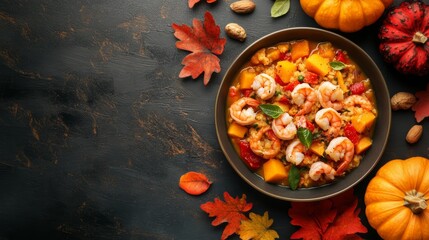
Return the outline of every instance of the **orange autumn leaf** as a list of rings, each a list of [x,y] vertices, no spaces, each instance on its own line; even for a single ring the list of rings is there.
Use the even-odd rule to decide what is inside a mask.
[[[224,202],[218,198],[214,198],[214,202],[209,202],[205,203],[200,206],[202,210],[209,214],[209,217],[216,217],[212,222],[212,226],[217,226],[223,223],[227,223],[227,224],[222,234],[221,239],[223,240],[227,238],[238,231],[242,220],[246,220],[247,218],[243,213],[250,211],[252,207],[252,203],[246,203],[246,194],[243,194],[241,198],[236,197],[234,198],[230,196],[228,192],[224,192]]]
[[[415,94],[418,100],[417,101],[412,107],[412,110],[415,111],[415,117],[417,122],[421,122],[424,118],[429,116],[429,82],[428,84],[425,91],[420,91]]]
[[[208,188],[210,187],[211,183],[205,175],[201,173],[191,171],[181,176],[179,182],[179,187],[189,194],[194,195],[199,195],[207,191]]]
[[[204,85],[207,85],[213,72],[219,73],[221,69],[220,66],[220,60],[216,55],[222,54],[226,40],[225,38],[220,38],[220,27],[216,23],[211,13],[207,11],[204,16],[204,23],[197,19],[193,19],[193,28],[184,24],[180,25],[173,23],[172,27],[174,31],[174,36],[180,40],[176,42],[176,48],[192,52],[183,58],[182,63],[184,66],[179,74],[179,78],[185,78],[191,76],[194,80],[204,72]]]
[[[299,230],[292,234],[291,239],[320,239],[326,240],[361,239],[356,233],[366,233],[367,231],[366,227],[361,222],[359,216],[360,209],[357,208],[358,200],[353,193],[353,189],[331,198],[315,202],[292,202],[289,211],[289,215],[291,218],[291,224],[302,227]]]
[[[188,4],[189,8],[193,8],[196,3],[200,2],[200,0],[188,0]],[[215,0],[205,0],[208,2],[206,3],[212,3],[217,1]]]

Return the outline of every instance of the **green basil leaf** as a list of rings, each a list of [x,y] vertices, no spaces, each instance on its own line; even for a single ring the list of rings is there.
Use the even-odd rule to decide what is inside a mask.
[[[346,66],[343,62],[339,61],[334,61],[329,63],[332,68],[332,69],[340,71],[338,70],[340,70],[344,69]]]
[[[276,0],[272,6],[271,9],[271,17],[275,18],[278,17],[285,15],[289,10],[290,8],[290,0]]]
[[[279,106],[271,104],[263,104],[259,105],[260,109],[267,115],[275,119],[276,118],[277,118],[283,113],[284,113],[282,109]]]
[[[299,126],[297,133],[299,139],[303,145],[307,148],[309,148],[311,146],[313,138],[313,136],[310,130],[306,128],[300,127]]]
[[[290,188],[293,190],[296,190],[298,187],[300,179],[300,170],[294,165],[292,165],[289,171],[288,179]]]

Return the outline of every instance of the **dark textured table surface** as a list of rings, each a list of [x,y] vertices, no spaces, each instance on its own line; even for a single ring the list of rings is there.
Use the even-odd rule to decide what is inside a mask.
[[[285,16],[276,19],[269,17],[272,0],[256,0],[256,11],[248,15],[236,15],[229,8],[230,0],[219,0],[212,5],[202,1],[190,10],[186,0],[105,1],[3,0],[0,4],[0,239],[219,239],[224,227],[211,227],[212,219],[199,208],[201,204],[221,196],[226,190],[233,196],[247,195],[247,200],[253,203],[253,212],[260,214],[267,210],[274,221],[273,229],[277,231],[282,239],[287,239],[297,229],[289,223],[290,219],[287,213],[291,203],[270,198],[249,187],[231,168],[218,145],[214,124],[214,103],[216,94],[224,73],[235,57],[251,43],[264,35],[284,28],[302,26],[319,27],[314,21],[303,13],[298,1],[292,1],[290,12]],[[224,53],[220,56],[222,72],[214,74],[208,86],[204,86],[201,77],[196,80],[178,78],[186,52],[175,48],[176,39],[171,28],[172,23],[192,25],[192,18],[202,19],[207,10],[211,12],[221,28],[230,22],[240,23],[248,32],[247,40],[243,43],[228,38]],[[339,33],[362,47],[378,65],[385,78],[391,95],[399,91],[414,92],[425,89],[426,79],[400,75],[383,61],[377,50],[378,23],[352,34]],[[376,168],[394,158],[405,158],[416,155],[429,157],[429,123],[427,119],[422,122],[426,132],[417,144],[409,145],[404,140],[406,132],[416,122],[412,111],[393,112],[391,135],[384,154]],[[213,183],[207,193],[197,197],[188,195],[178,188],[179,177],[187,171],[197,171],[205,173]],[[369,232],[361,237],[376,240],[377,234],[368,224],[364,214],[363,193],[374,172],[354,188],[359,199],[360,215]]]

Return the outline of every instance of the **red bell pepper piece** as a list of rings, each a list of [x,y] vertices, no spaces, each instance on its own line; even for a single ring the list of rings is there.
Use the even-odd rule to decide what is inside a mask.
[[[292,81],[294,82],[290,82],[285,86],[283,88],[284,90],[289,91],[293,91],[294,88],[299,84],[300,84],[299,81]]]
[[[280,53],[279,59],[282,60],[286,60],[290,61],[291,59],[291,53],[289,52],[285,53]]]
[[[276,74],[275,77],[275,79],[276,83],[280,85],[280,86],[284,86],[288,83],[283,82],[283,81],[280,77],[280,76]]]
[[[246,89],[242,90],[242,92],[243,96],[247,97],[251,96],[249,95],[254,91],[251,89]]]
[[[363,82],[358,82],[353,84],[352,84],[349,88],[352,94],[355,95],[360,95],[366,91],[365,86]]]
[[[240,95],[240,91],[235,87],[233,86],[229,88],[229,93],[228,93],[230,97],[232,102],[234,102],[238,100],[241,96]]]
[[[277,101],[284,104],[289,104],[290,103],[289,99],[285,96],[283,96]]]
[[[335,58],[336,60],[344,63],[348,63],[349,62],[348,57],[345,51],[341,50],[337,50],[335,54]]]
[[[307,120],[306,119],[306,123],[307,129],[311,132],[313,132],[315,128],[313,123]]]
[[[354,145],[358,144],[360,137],[359,133],[356,130],[351,124],[347,124],[344,129],[344,133],[347,138],[351,140]]]
[[[304,74],[304,82],[306,82],[306,83],[314,85],[319,83],[319,75],[315,73],[311,72],[310,73],[309,71]]]
[[[256,170],[260,168],[263,164],[265,161],[263,158],[257,155],[251,150],[250,145],[246,140],[240,140],[239,143],[240,152],[240,156],[244,163],[252,170]]]
[[[230,97],[234,97],[238,95],[238,89],[235,87],[230,87],[229,89],[229,93]]]

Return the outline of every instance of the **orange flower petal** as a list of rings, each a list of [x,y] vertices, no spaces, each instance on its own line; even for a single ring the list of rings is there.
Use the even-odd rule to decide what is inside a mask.
[[[191,172],[186,173],[180,177],[179,183],[179,187],[189,194],[194,195],[199,195],[207,191],[208,188],[210,187],[211,183],[205,175],[201,173],[191,171]]]

